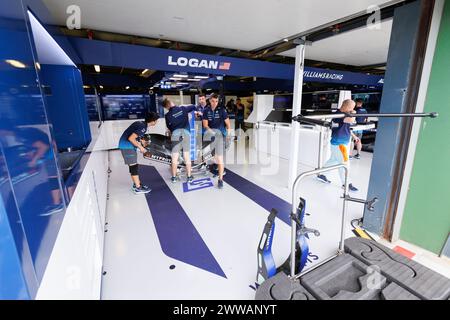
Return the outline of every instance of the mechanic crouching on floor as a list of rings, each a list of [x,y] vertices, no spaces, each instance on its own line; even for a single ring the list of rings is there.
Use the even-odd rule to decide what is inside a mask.
[[[159,116],[156,112],[150,112],[145,116],[145,120],[133,122],[123,133],[119,141],[119,148],[121,151],[125,164],[129,166],[129,171],[133,182],[132,191],[136,194],[143,194],[148,193],[152,190],[148,186],[141,184],[138,171],[137,150],[144,153],[148,150],[145,149],[147,142],[142,139],[145,134],[146,134],[148,126],[155,126]]]

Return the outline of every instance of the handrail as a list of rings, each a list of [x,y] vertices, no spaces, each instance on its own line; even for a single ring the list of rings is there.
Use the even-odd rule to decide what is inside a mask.
[[[410,117],[414,118],[419,117],[419,118],[424,117],[436,118],[440,115],[434,111],[429,113],[366,113],[362,114],[352,113],[325,114],[319,115],[307,115],[309,116],[298,115],[292,118],[295,121],[300,121],[310,119],[316,120],[331,119],[335,119],[349,117],[367,117],[390,118],[395,118]]]
[[[347,203],[346,199],[348,194],[348,190],[349,186],[348,181],[348,176],[349,172],[347,164],[340,164],[332,166],[305,172],[301,174],[295,179],[292,190],[292,216],[295,216],[298,204],[297,203],[297,191],[299,183],[305,178],[314,175],[340,169],[343,168],[345,171],[344,196],[342,213],[341,232],[339,248],[340,253],[344,251],[344,230],[347,207]],[[295,256],[297,236],[296,224],[295,220],[291,218],[291,254],[290,263],[291,271],[290,269],[291,278],[296,278],[295,269]]]

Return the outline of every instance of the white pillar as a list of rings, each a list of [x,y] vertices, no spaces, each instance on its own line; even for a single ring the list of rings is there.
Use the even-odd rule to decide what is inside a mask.
[[[304,62],[305,54],[305,42],[296,46],[294,85],[293,97],[292,116],[300,115],[301,111],[302,96],[303,84]],[[298,168],[299,156],[299,145],[300,125],[297,121],[292,121],[291,142],[291,147],[289,161],[289,174],[287,184],[288,184],[288,188],[292,188],[293,183],[297,176]]]
[[[179,90],[180,104],[180,105],[184,105],[183,98],[183,91],[181,90]]]

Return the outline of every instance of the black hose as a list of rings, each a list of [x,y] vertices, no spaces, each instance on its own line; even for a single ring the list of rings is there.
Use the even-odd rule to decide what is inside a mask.
[[[355,219],[351,220],[351,225],[354,229],[359,228],[360,228],[362,224],[363,218],[358,218],[360,219]],[[355,226],[355,222],[359,223],[358,224],[358,226]]]

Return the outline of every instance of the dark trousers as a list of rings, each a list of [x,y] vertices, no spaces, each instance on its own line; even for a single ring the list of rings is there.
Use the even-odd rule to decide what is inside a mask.
[[[245,130],[244,121],[238,120],[236,120],[235,123],[235,130],[242,129],[244,132]]]

